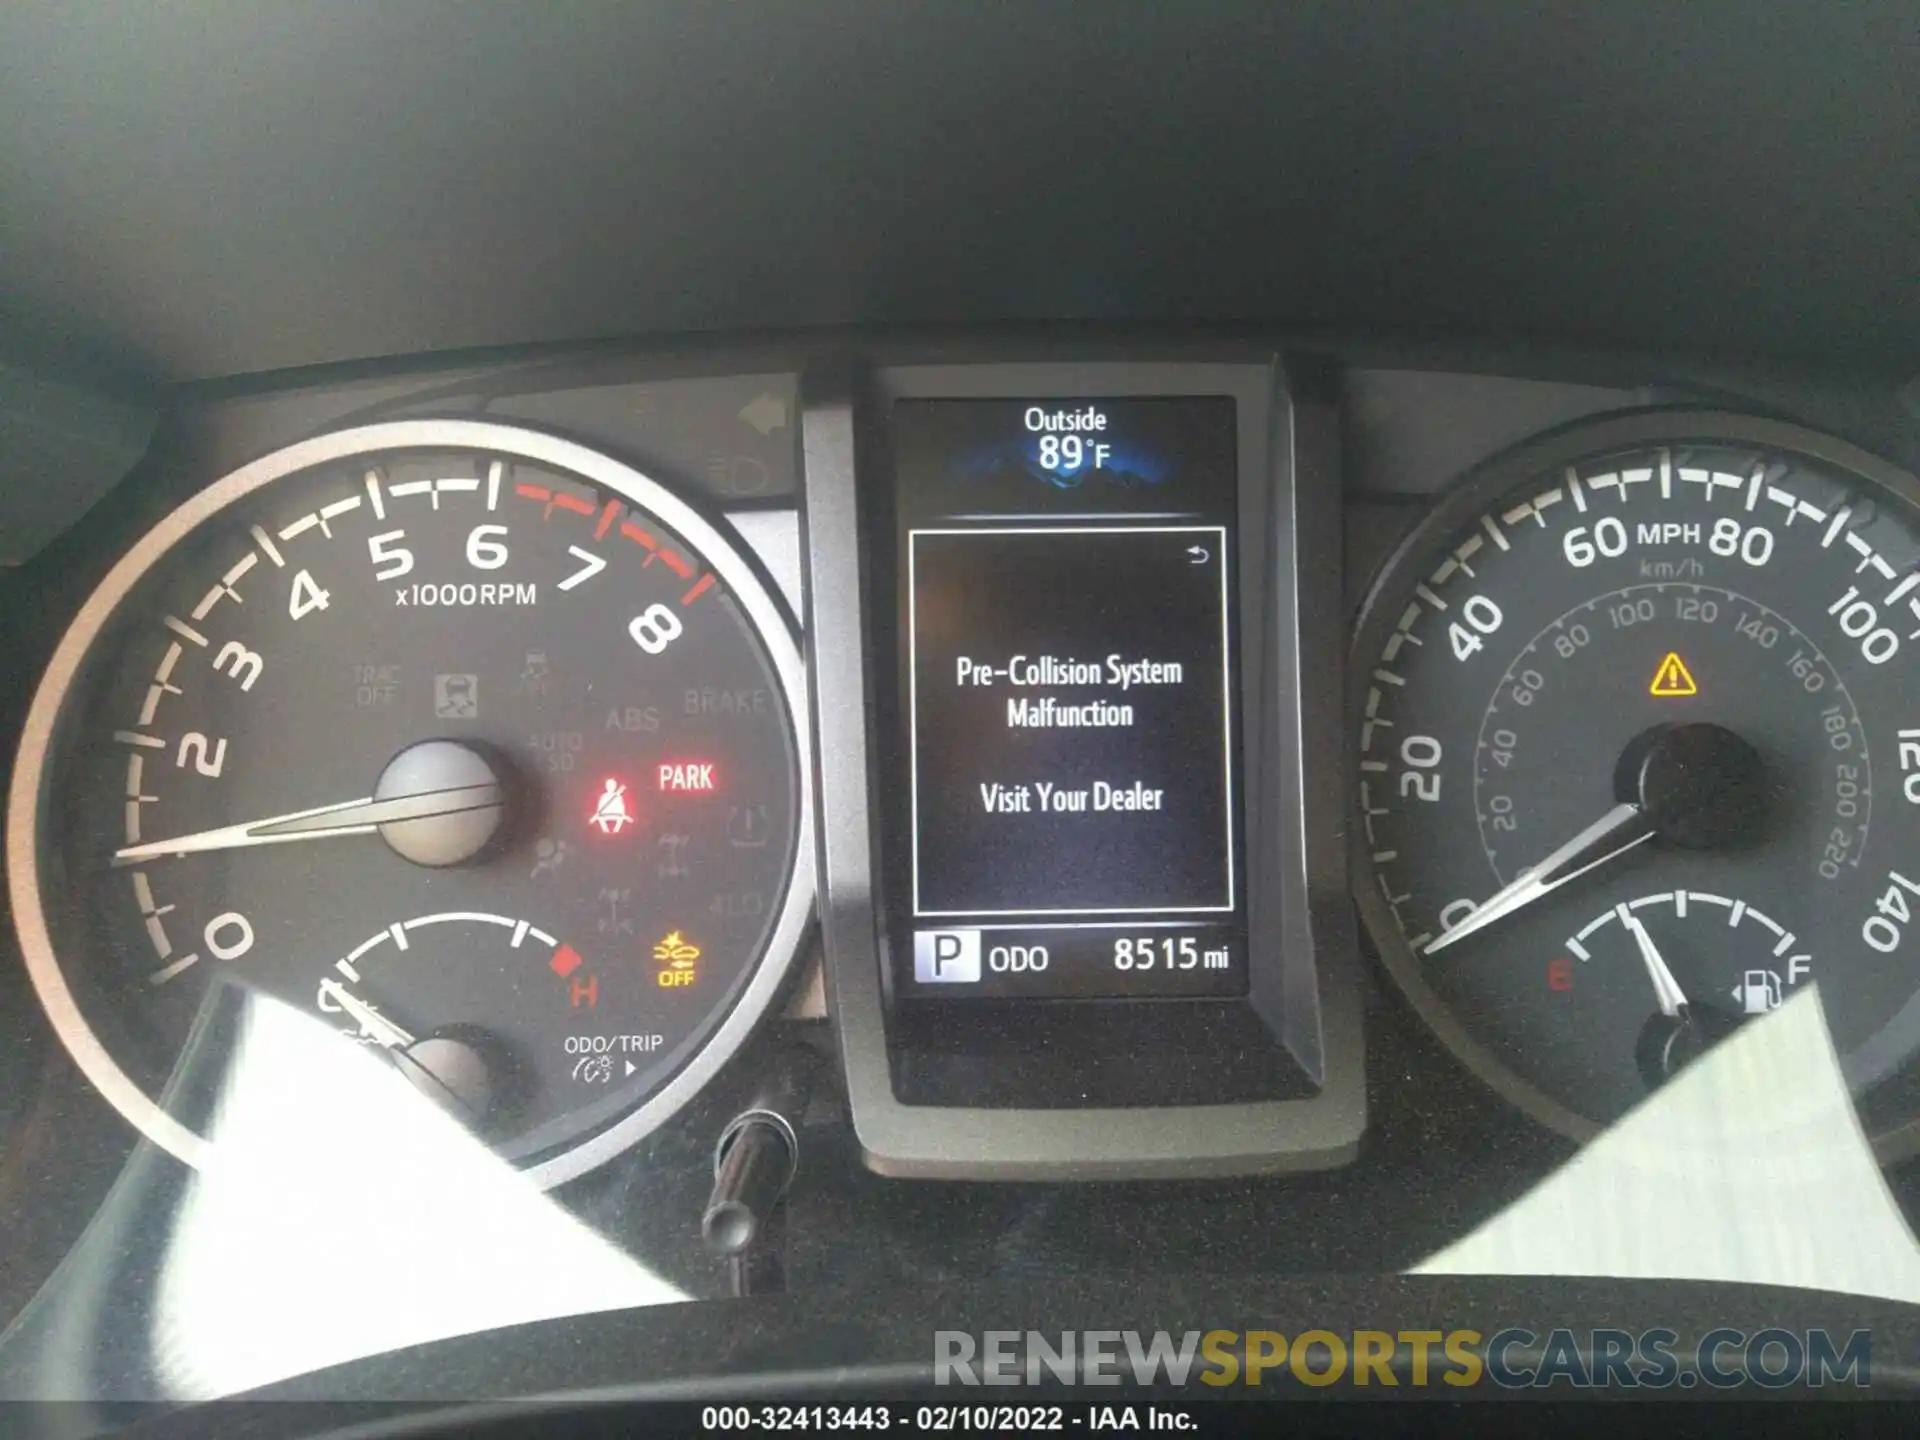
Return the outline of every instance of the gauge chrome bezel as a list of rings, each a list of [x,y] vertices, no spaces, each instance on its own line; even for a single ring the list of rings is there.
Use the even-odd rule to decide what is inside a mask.
[[[611,490],[660,518],[698,551],[747,614],[772,660],[792,728],[798,788],[797,827],[787,884],[763,958],[705,1045],[657,1093],[607,1127],[521,1173],[543,1190],[573,1179],[631,1147],[683,1108],[736,1054],[780,995],[801,951],[815,899],[810,727],[802,662],[793,622],[731,538],[663,485],[620,461],[567,440],[519,427],[480,421],[427,419],[372,424],[325,434],[279,449],[228,474],[174,509],[138,541],[91,593],[61,638],[33,696],[15,761],[8,803],[6,849],[14,924],[30,979],[53,1028],[87,1079],[140,1133],[191,1167],[204,1167],[214,1144],[170,1115],[122,1070],[80,1011],[56,954],[40,891],[40,830],[46,802],[46,770],[60,717],[88,652],[135,585],[183,540],[229,507],[278,480],[330,463],[395,450],[460,449],[520,459],[568,472]]]
[[[1530,438],[1479,463],[1449,485],[1429,511],[1376,568],[1355,622],[1348,666],[1347,803],[1350,833],[1363,833],[1351,746],[1360,726],[1359,700],[1366,694],[1368,678],[1413,589],[1431,567],[1422,568],[1499,499],[1524,488],[1528,481],[1607,452],[1646,447],[1730,444],[1793,455],[1854,474],[1920,510],[1920,480],[1853,444],[1796,424],[1729,411],[1686,407],[1659,407],[1581,419]],[[1583,1144],[1609,1127],[1573,1111],[1512,1070],[1474,1036],[1427,980],[1383,895],[1367,846],[1351,846],[1352,892],[1366,934],[1386,971],[1429,1030],[1476,1078],[1538,1122]],[[1920,1118],[1872,1137],[1875,1155],[1884,1165],[1920,1152]]]

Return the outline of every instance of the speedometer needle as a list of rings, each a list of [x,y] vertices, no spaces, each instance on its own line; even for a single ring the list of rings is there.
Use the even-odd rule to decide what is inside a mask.
[[[388,1020],[369,1004],[355,996],[337,981],[327,979],[321,981],[320,991],[335,1001],[345,1013],[358,1022],[364,1032],[384,1047],[391,1049],[404,1048],[415,1044],[415,1037],[404,1029]]]
[[[1752,839],[1764,813],[1767,794],[1763,763],[1753,747],[1732,731],[1710,722],[1653,726],[1628,743],[1614,769],[1615,806],[1532,869],[1524,872],[1457,924],[1423,946],[1430,956],[1541,899],[1561,886],[1659,836],[1685,849],[1720,849]]]
[[[1580,876],[1650,840],[1657,832],[1644,806],[1622,802],[1556,850],[1538,865],[1502,888],[1459,923],[1424,945],[1424,954],[1432,955],[1533,903]]]
[[[440,817],[502,805],[501,785],[491,781],[432,790],[385,799],[369,797],[121,848],[114,853],[114,864],[126,864],[153,858],[288,842],[374,833],[381,826]]]

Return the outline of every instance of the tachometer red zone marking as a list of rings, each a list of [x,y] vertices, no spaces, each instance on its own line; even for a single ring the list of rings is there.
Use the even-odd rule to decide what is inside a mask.
[[[521,498],[532,500],[543,505],[543,520],[550,519],[554,509],[558,508],[582,515],[591,515],[596,511],[594,502],[566,491],[524,483],[515,483],[515,494]]]
[[[599,514],[592,538],[603,539],[610,531],[622,503],[614,499],[598,510],[593,501],[566,491],[525,483],[515,483],[515,495],[543,506],[543,521],[550,519],[555,508],[585,516]],[[696,573],[695,566],[675,551],[661,547],[655,536],[632,520],[622,520],[619,526],[620,535],[648,551],[647,565],[657,559],[682,579],[691,579]],[[691,603],[715,584],[714,576],[710,573],[702,576],[682,598],[681,604]]]
[[[642,527],[631,521],[623,521],[620,528],[623,536],[649,551],[649,565],[656,557],[684,579],[694,574],[692,565],[675,552],[660,547],[657,539]]]

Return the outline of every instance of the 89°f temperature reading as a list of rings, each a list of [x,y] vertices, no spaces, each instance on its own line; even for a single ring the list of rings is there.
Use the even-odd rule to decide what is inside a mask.
[[[1073,472],[1088,464],[1096,468],[1104,467],[1111,453],[1111,447],[1103,443],[1084,441],[1077,435],[1060,436],[1046,435],[1039,441],[1039,461],[1043,468],[1057,472]]]
[[[1052,410],[1039,406],[1028,407],[1023,414],[1025,429],[1038,435],[1037,460],[1044,470],[1060,474],[1072,474],[1086,467],[1098,470],[1105,467],[1113,453],[1113,446],[1103,439],[1089,438],[1104,433],[1109,419],[1101,408],[1090,405],[1074,409]]]

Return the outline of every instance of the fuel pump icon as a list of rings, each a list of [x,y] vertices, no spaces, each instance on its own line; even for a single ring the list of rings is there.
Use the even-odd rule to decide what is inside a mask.
[[[1782,1003],[1782,981],[1777,973],[1768,969],[1750,969],[1744,972],[1741,983],[1733,988],[1732,995],[1741,1005],[1743,1013],[1750,1015],[1765,1014]]]

